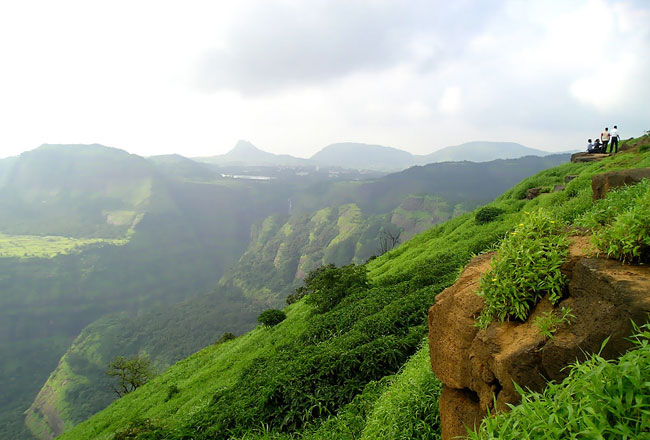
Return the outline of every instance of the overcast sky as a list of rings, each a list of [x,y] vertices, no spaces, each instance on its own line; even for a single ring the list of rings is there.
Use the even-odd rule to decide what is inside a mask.
[[[386,145],[421,154],[472,140],[511,141],[552,151],[583,147],[587,137],[596,137],[605,126],[618,125],[623,138],[641,135],[650,125],[650,2],[645,0],[499,1],[280,0],[239,1],[22,1],[0,2],[0,157],[11,156],[45,143],[100,143],[143,155],[176,153],[191,157],[225,153],[240,139],[247,139],[263,150],[308,157],[330,143],[350,141]]]

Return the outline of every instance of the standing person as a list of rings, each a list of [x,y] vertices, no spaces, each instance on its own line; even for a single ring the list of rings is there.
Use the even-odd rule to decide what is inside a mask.
[[[615,153],[615,155],[618,151],[618,147],[619,137],[618,130],[616,125],[614,125],[614,126],[610,133],[611,135],[611,139],[610,154],[612,149],[614,149]]]
[[[600,136],[603,147],[603,149],[605,153],[607,152],[607,148],[610,138],[610,134],[607,127],[606,126],[605,130]]]

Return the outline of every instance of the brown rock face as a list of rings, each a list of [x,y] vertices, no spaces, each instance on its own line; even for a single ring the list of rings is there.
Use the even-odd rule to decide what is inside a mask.
[[[429,309],[429,341],[430,355],[434,373],[444,384],[457,389],[468,388],[471,369],[469,358],[469,349],[478,330],[474,325],[475,319],[483,308],[483,299],[476,295],[479,285],[479,279],[481,274],[488,270],[493,254],[484,254],[475,258],[467,265],[454,285],[446,289],[436,297],[435,305]],[[443,341],[454,341],[454,344],[440,343]]]
[[[467,434],[467,427],[473,428],[478,427],[482,419],[486,414],[481,408],[475,394],[466,390],[460,390],[444,386],[439,403],[441,418],[442,436],[446,439],[451,439],[459,437],[465,437]]]
[[[604,198],[608,191],[614,188],[624,186],[637,184],[644,178],[650,179],[650,168],[639,168],[635,169],[621,170],[595,175],[592,179],[593,200]]]
[[[443,440],[466,434],[464,426],[471,426],[474,420],[484,417],[486,409],[507,410],[507,404],[515,404],[521,401],[514,384],[542,392],[548,380],[561,381],[568,373],[566,366],[584,358],[586,353],[600,352],[606,358],[618,357],[631,346],[627,339],[633,332],[632,321],[641,324],[647,321],[650,310],[650,267],[624,265],[612,260],[586,257],[584,251],[588,237],[573,237],[570,249],[570,257],[562,271],[571,273],[567,296],[555,307],[545,298],[534,308],[526,322],[493,323],[488,328],[480,330],[474,326],[474,319],[481,311],[483,300],[476,295],[481,274],[488,269],[491,255],[487,254],[477,257],[470,262],[455,285],[439,294],[429,312],[429,341],[432,369],[445,386],[440,405]],[[574,318],[559,325],[553,338],[549,339],[541,334],[535,323],[537,317],[562,307],[571,307]],[[609,341],[601,351],[602,344],[609,336]]]
[[[592,162],[599,161],[609,156],[609,154],[592,153],[582,152],[572,154],[570,161],[574,163],[579,163]]]

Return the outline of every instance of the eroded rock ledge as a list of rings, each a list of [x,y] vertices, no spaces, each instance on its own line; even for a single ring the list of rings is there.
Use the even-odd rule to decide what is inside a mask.
[[[536,391],[543,391],[548,380],[561,381],[568,373],[566,366],[585,358],[585,353],[600,352],[604,339],[611,338],[600,354],[607,358],[616,358],[632,345],[627,339],[633,332],[632,321],[641,324],[647,321],[650,310],[650,267],[625,265],[611,260],[587,257],[584,251],[588,241],[586,237],[572,237],[569,259],[562,270],[571,279],[565,297],[556,307],[571,307],[573,316],[570,324],[562,324],[552,339],[546,338],[533,323],[537,317],[554,308],[545,298],[532,311],[527,322],[492,323],[487,329],[480,330],[474,326],[474,319],[482,311],[483,299],[477,295],[480,276],[488,269],[493,254],[479,255],[468,264],[456,283],[438,295],[434,304],[429,311],[429,341],[432,369],[444,385],[440,406],[443,440],[466,435],[466,426],[472,427],[484,417],[487,409],[500,411],[507,410],[507,404],[516,404],[520,400],[513,384]]]

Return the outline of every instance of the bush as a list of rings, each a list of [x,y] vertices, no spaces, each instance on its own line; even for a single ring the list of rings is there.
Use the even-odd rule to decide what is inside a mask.
[[[315,306],[315,313],[324,313],[333,309],[346,296],[364,289],[368,288],[367,274],[367,270],[365,266],[352,264],[338,268],[331,264],[314,270],[308,274],[304,281],[305,285],[297,290],[297,294],[304,295],[309,295],[305,302]]]
[[[233,333],[229,332],[224,332],[221,336],[215,343],[215,345],[221,344],[228,341],[235,339],[236,337]],[[259,318],[258,316],[258,320],[259,322]]]
[[[274,326],[286,319],[286,315],[283,311],[276,309],[268,309],[260,314],[257,319],[257,321],[265,326],[270,327]]]
[[[605,199],[598,200],[593,208],[581,217],[576,223],[580,226],[594,228],[593,241],[597,249],[608,256],[624,262],[636,262],[640,263],[650,261],[650,219],[647,214],[650,210],[650,180],[644,179],[640,184],[617,189],[608,193]]]
[[[475,219],[478,224],[485,224],[493,221],[498,218],[498,216],[504,213],[505,211],[499,208],[486,206],[478,210],[475,215]]]
[[[180,392],[180,391],[177,385],[176,384],[172,384],[172,385],[168,387],[168,392],[165,401],[169,401],[171,399],[177,394]]]
[[[612,224],[595,232],[593,236],[593,241],[599,251],[605,253],[610,257],[617,259],[623,262],[635,262],[639,263],[650,262],[650,218],[648,214],[650,210],[650,191],[643,198],[637,199],[637,204],[627,211],[617,216]]]
[[[540,210],[526,215],[522,223],[502,241],[497,255],[492,261],[490,270],[480,280],[481,294],[485,299],[485,305],[476,325],[482,328],[487,327],[495,318],[502,322],[508,319],[526,320],[530,310],[544,295],[549,294],[551,302],[555,303],[560,299],[566,280],[560,269],[568,254],[568,241],[560,223],[554,220],[544,211]]]

